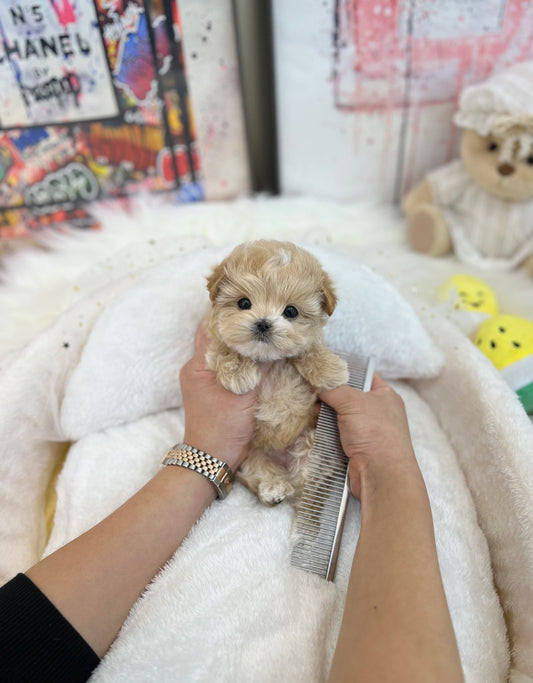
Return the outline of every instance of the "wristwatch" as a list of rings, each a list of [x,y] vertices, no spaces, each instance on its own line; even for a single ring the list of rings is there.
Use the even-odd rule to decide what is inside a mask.
[[[224,499],[230,492],[234,482],[234,475],[229,466],[224,462],[190,445],[182,443],[178,443],[171,448],[164,456],[161,463],[162,466],[175,465],[187,468],[197,472],[211,481],[215,488],[219,499]]]

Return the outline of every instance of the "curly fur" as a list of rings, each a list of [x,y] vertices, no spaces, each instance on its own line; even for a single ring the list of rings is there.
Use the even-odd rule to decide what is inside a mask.
[[[316,390],[333,388],[346,382],[348,377],[346,363],[325,346],[323,339],[323,327],[335,308],[337,300],[331,280],[318,261],[306,251],[289,242],[260,240],[240,245],[214,269],[208,280],[208,289],[212,305],[207,325],[211,341],[206,358],[208,367],[215,370],[222,385],[235,393],[245,393],[257,387],[261,378],[261,363],[272,363],[259,391],[256,413],[256,426],[248,458],[238,473],[239,480],[255,492],[264,504],[273,505],[298,493],[303,483],[307,458],[312,440]]]

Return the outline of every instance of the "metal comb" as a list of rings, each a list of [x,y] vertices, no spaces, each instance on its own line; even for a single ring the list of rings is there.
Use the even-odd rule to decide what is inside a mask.
[[[342,449],[337,424],[337,413],[324,402],[320,409],[313,446],[309,458],[307,480],[296,508],[294,530],[297,539],[291,553],[291,565],[319,575],[328,580],[334,579],[349,494],[347,465],[349,461]],[[349,372],[348,385],[363,391],[370,391],[374,370],[374,361],[373,357],[351,356],[343,358],[347,361]]]

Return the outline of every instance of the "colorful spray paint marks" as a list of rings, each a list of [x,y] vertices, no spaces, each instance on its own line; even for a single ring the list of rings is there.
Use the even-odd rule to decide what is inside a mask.
[[[457,138],[451,116],[463,88],[513,64],[533,57],[533,3],[528,0],[451,0],[439,2],[435,0],[334,0],[334,75],[333,92],[335,108],[345,112],[383,115],[385,127],[391,126],[390,134],[384,133],[384,139],[390,140],[394,125],[394,137],[400,136],[396,183],[396,200],[412,181],[408,173],[451,159],[455,155]],[[440,158],[427,156],[422,147],[427,147],[427,133],[432,127],[428,117],[442,111],[448,105],[449,130],[435,130],[443,151]],[[396,120],[398,111],[403,113],[399,132]],[[426,143],[418,139],[423,133]],[[390,151],[386,163],[390,164]]]
[[[64,28],[70,24],[75,24],[77,20],[77,16],[71,1],[69,0],[51,0],[52,9],[56,14],[59,22]]]
[[[173,192],[178,202],[203,199],[199,160],[195,148],[195,134],[181,51],[179,12],[175,0],[47,0],[29,3],[10,0],[0,3],[0,237],[26,234],[28,230],[64,222],[85,227],[94,225],[87,204],[98,198],[123,198],[138,190]]]
[[[70,2],[23,3],[16,0],[0,3],[0,127],[11,128],[41,124],[68,123],[90,119],[116,117],[119,112],[105,50],[98,25],[95,6],[92,2],[80,3],[76,11],[76,22],[72,22],[74,11]]]

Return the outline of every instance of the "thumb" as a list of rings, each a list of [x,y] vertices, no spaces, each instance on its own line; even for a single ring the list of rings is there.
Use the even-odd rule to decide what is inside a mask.
[[[201,322],[197,329],[194,340],[194,356],[198,355],[203,358],[208,349],[209,341],[205,327]]]
[[[349,413],[355,412],[364,393],[347,385],[343,385],[334,389],[321,391],[318,395],[319,399],[331,406],[338,414]]]

